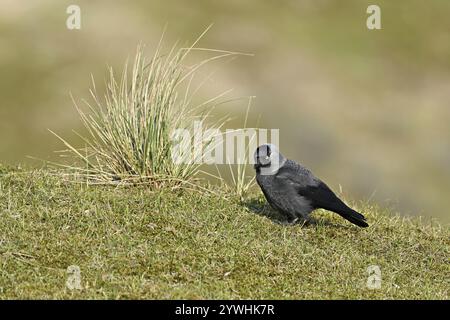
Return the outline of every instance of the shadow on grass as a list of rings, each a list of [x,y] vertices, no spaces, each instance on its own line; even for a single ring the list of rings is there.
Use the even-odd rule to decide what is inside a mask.
[[[287,220],[286,217],[273,208],[266,202],[259,199],[252,199],[244,202],[243,201],[243,205],[252,212],[258,215],[266,218],[270,220],[274,223],[286,226],[292,226],[311,227],[318,227],[322,226],[346,229],[353,228],[350,226],[343,225],[332,223],[325,219],[315,218],[310,216],[308,220],[300,219],[292,223]]]

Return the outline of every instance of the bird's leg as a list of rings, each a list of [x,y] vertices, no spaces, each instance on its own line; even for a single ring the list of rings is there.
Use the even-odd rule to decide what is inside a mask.
[[[299,224],[302,226],[307,226],[314,225],[316,224],[316,220],[313,218],[309,216],[306,216],[302,215],[299,217],[294,218],[296,219],[291,220],[291,223],[289,224]]]
[[[298,222],[299,218],[298,217],[292,218],[294,217],[289,217],[291,218],[281,220],[277,220],[277,224],[278,223],[285,226],[290,226],[294,225]]]
[[[296,218],[295,218],[288,220],[288,224],[293,225],[297,223],[299,219],[297,216]]]
[[[279,224],[283,226],[291,226],[295,224],[288,220],[275,220],[275,223]]]

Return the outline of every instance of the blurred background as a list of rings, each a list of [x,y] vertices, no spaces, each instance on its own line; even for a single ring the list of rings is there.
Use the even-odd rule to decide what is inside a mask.
[[[190,43],[213,22],[213,26],[198,46],[253,53],[254,57],[241,57],[231,62],[217,65],[217,71],[201,94],[207,96],[231,88],[233,97],[255,96],[248,125],[280,129],[280,146],[283,153],[309,167],[335,190],[342,186],[343,192],[352,199],[369,200],[390,207],[405,215],[422,215],[449,224],[450,218],[450,0],[367,1],[363,0],[223,1],[128,1],[0,0],[0,163],[41,167],[40,162],[26,157],[31,156],[52,160],[62,146],[46,129],[51,129],[72,142],[77,142],[73,129],[83,132],[68,92],[78,98],[89,98],[90,74],[101,83],[106,76],[107,64],[120,71],[127,57],[133,57],[139,42],[145,43],[150,57],[166,25],[165,43]],[[228,105],[218,112],[229,113],[236,119],[228,125],[237,128],[242,125],[247,103],[245,99]],[[366,26],[367,8],[372,3],[381,7],[382,30],[368,30]],[[81,7],[81,30],[67,30],[66,25],[66,9],[71,3]]]

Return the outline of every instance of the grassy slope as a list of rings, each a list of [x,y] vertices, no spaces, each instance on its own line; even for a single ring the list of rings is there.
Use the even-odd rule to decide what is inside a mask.
[[[187,191],[179,192],[160,191],[152,192],[145,188],[89,187],[64,183],[44,172],[0,172],[0,298],[294,298],[429,298],[448,299],[449,257],[449,230],[438,225],[426,226],[419,222],[392,217],[369,206],[360,205],[359,209],[367,214],[371,227],[363,231],[328,213],[321,212],[316,215],[322,220],[331,221],[333,225],[321,224],[309,227],[279,225],[236,202],[224,200],[214,195]],[[71,291],[65,288],[66,268],[70,265],[78,265],[81,269],[83,291]],[[382,289],[373,291],[366,288],[367,267],[373,264],[380,265],[383,275]],[[256,202],[263,203],[258,192]]]

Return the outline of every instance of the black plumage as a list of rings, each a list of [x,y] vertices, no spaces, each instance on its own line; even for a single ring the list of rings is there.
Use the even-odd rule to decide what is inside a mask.
[[[313,175],[311,171],[294,161],[286,159],[278,150],[276,146],[267,144],[258,147],[255,153],[255,161],[256,179],[268,202],[272,207],[284,215],[288,221],[293,222],[300,218],[304,220],[308,220],[310,214],[313,210],[321,208],[337,213],[352,223],[361,227],[368,227],[365,217],[361,214],[347,206],[343,201],[339,199],[331,189],[322,181]]]

